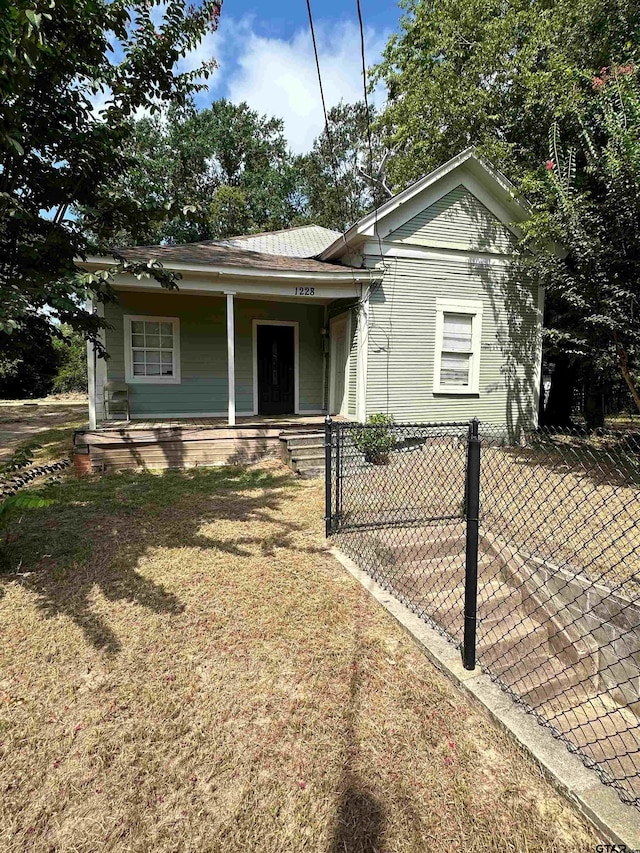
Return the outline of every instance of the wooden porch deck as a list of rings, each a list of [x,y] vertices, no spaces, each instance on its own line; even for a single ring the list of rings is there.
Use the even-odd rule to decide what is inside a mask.
[[[96,430],[77,431],[74,438],[74,448],[80,467],[95,470],[120,470],[130,468],[177,468],[231,464],[246,464],[262,458],[275,457],[285,458],[286,442],[282,439],[288,435],[304,432],[321,432],[324,427],[324,415],[307,416],[267,417],[253,416],[238,418],[237,425],[229,426],[223,418],[170,418],[139,421],[110,421],[102,423]],[[349,420],[338,416],[336,420]]]
[[[102,421],[94,432],[117,431],[140,431],[162,429],[228,429],[271,428],[303,427],[308,426],[316,427],[324,424],[325,415],[292,415],[290,416],[237,416],[235,427],[229,426],[225,417],[219,417],[205,418],[201,417],[163,418],[144,420],[114,420]],[[333,420],[348,420],[341,416],[333,416]]]

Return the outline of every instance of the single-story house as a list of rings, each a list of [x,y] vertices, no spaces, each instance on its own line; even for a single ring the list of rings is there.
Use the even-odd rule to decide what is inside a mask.
[[[397,421],[461,421],[474,417],[511,427],[536,425],[540,384],[543,291],[513,264],[519,222],[527,216],[526,206],[507,179],[469,148],[393,197],[342,233],[313,225],[194,244],[148,246],[119,250],[130,261],[158,261],[181,276],[178,290],[165,290],[153,279],[122,275],[114,280],[119,302],[97,306],[109,325],[103,336],[109,359],[96,359],[91,345],[88,350],[90,428],[83,439],[97,460],[137,464],[200,464],[238,458],[238,439],[254,440],[245,458],[256,455],[286,428],[319,428],[325,414],[362,421],[379,411],[393,415]],[[214,435],[226,444],[211,456],[211,444],[199,444],[199,454],[185,451],[186,442]],[[87,270],[105,269],[115,260],[95,256],[83,263]],[[127,398],[128,411],[108,403],[110,396]]]

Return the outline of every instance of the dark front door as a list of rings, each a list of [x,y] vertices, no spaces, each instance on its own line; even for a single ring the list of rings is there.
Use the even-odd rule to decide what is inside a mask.
[[[295,410],[294,376],[294,327],[288,326],[257,325],[258,406],[258,413],[264,415],[272,415],[293,414]]]

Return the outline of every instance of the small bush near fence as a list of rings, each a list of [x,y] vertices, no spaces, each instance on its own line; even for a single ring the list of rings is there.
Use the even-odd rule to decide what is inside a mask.
[[[363,455],[365,461],[374,464],[388,464],[389,456],[395,445],[395,435],[388,427],[392,426],[394,422],[393,417],[382,414],[377,414],[370,417],[364,426],[355,427],[353,433],[353,441],[355,446]]]
[[[478,547],[477,661],[484,670],[616,788],[622,799],[640,807],[640,453],[640,434],[625,432],[582,433],[541,431],[513,433],[509,428],[480,424],[480,504]],[[384,425],[389,436],[388,465],[372,465],[359,436],[360,425],[333,423],[329,525],[340,547],[386,588],[456,643],[462,643],[466,536],[467,424]]]

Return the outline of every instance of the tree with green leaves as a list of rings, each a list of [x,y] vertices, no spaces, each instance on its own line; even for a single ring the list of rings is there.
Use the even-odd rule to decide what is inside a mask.
[[[130,166],[121,172],[107,191],[127,198],[139,211],[138,219],[116,234],[118,243],[158,243],[164,240],[182,242],[223,238],[251,231],[274,230],[290,226],[296,215],[297,177],[285,137],[282,120],[258,114],[245,103],[236,106],[224,98],[198,112],[192,105],[171,109],[166,115],[144,118],[135,123],[132,134],[123,145]]]
[[[401,0],[405,11],[398,33],[392,35],[371,80],[385,83],[389,97],[378,124],[386,145],[395,152],[389,163],[389,179],[398,190],[472,144],[517,183],[535,171],[546,158],[547,130],[555,120],[566,137],[577,133],[575,106],[586,97],[582,81],[583,72],[633,60],[640,44],[640,7],[635,0],[556,0],[552,4],[545,0],[475,0],[444,0],[434,3],[423,0]]]
[[[378,134],[372,132],[370,152],[368,144],[369,127],[376,119],[374,107],[369,107],[369,114],[363,101],[352,104],[341,103],[328,111],[328,125],[315,140],[310,154],[299,156],[296,166],[300,173],[300,190],[304,205],[303,215],[306,220],[331,228],[344,230],[375,206],[381,204],[391,193],[385,182],[386,151]]]
[[[539,185],[533,214],[525,226],[524,246],[532,251],[527,261],[559,305],[554,327],[549,331],[553,344],[589,363],[594,376],[620,373],[640,413],[640,82],[637,68],[631,63],[606,67],[589,79],[576,110],[576,123],[580,128],[580,136],[562,143],[557,125],[552,126],[545,181]],[[548,247],[555,245],[563,247],[560,255]]]
[[[87,392],[87,350],[86,343],[81,335],[68,326],[63,326],[60,330],[60,335],[52,339],[57,361],[57,370],[53,380],[53,392],[61,394],[72,392]]]
[[[0,330],[10,333],[38,315],[51,325],[63,321],[93,340],[102,322],[85,307],[88,298],[112,299],[108,273],[85,274],[77,269],[76,260],[96,251],[107,252],[115,232],[127,228],[139,216],[138,201],[106,190],[127,165],[122,149],[132,129],[131,120],[141,109],[155,115],[171,102],[183,106],[213,68],[213,60],[193,71],[176,72],[176,66],[218,22],[221,0],[203,0],[197,8],[177,0],[53,0],[0,0],[0,218]],[[153,275],[165,286],[174,286],[175,278],[157,267],[138,266],[133,271],[142,275]],[[82,210],[82,228],[76,216]]]
[[[58,368],[58,359],[48,322],[44,316],[29,316],[20,325],[10,333],[0,330],[0,399],[23,399],[47,396],[53,389],[54,378]]]

